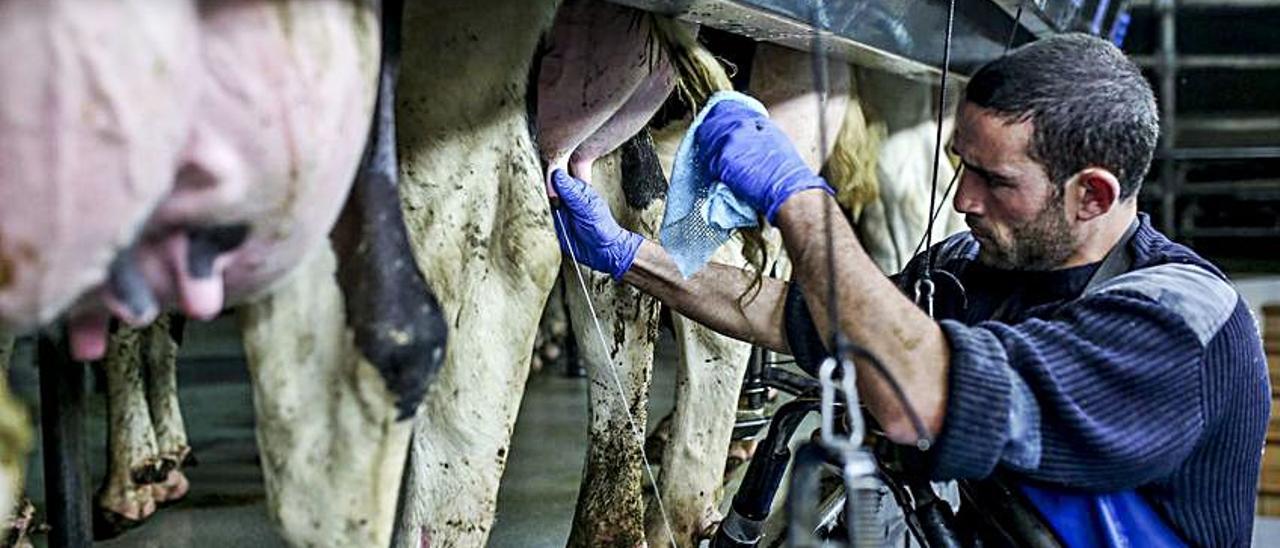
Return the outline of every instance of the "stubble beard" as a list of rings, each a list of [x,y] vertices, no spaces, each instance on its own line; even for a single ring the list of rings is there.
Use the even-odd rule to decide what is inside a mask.
[[[1065,216],[1062,189],[1058,190],[1046,200],[1045,206],[1030,222],[1010,228],[1011,241],[998,243],[990,240],[980,245],[979,261],[990,267],[1013,270],[1052,270],[1061,266],[1072,254],[1074,247],[1074,237]]]

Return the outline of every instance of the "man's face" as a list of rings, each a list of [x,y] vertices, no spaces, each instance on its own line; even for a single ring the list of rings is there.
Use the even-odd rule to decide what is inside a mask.
[[[988,266],[1009,269],[1042,270],[1054,269],[1064,263],[1074,250],[1075,239],[1065,210],[1061,187],[1052,183],[1042,165],[1030,158],[1027,153],[1033,131],[1032,122],[1009,123],[992,111],[966,102],[959,109],[952,149],[962,162],[964,171],[954,198],[954,208],[965,215],[966,223],[980,244],[979,261]]]

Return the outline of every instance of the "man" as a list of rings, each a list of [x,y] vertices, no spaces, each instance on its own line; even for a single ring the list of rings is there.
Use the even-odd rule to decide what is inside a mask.
[[[1137,210],[1137,193],[1150,163],[1159,131],[1151,87],[1118,49],[1099,39],[1074,33],[1039,40],[987,65],[973,75],[957,114],[954,150],[965,169],[953,202],[971,229],[931,248],[933,279],[956,278],[967,294],[939,293],[935,321],[906,296],[925,272],[921,257],[892,280],[879,273],[844,222],[827,229],[823,217],[841,218],[826,183],[807,169],[785,138],[766,118],[724,102],[711,111],[695,136],[712,172],[780,229],[795,271],[792,285],[768,279],[757,297],[740,307],[735,302],[751,282],[739,270],[714,264],[685,281],[661,246],[619,228],[592,189],[560,172],[553,177],[566,213],[568,238],[582,263],[639,287],[684,314],[730,336],[799,356],[825,353],[814,341],[830,340],[832,305],[843,334],[881,359],[936,440],[926,457],[934,480],[1009,477],[1067,545],[1103,542],[1106,535],[1200,545],[1240,545],[1250,543],[1255,490],[1269,409],[1269,385],[1257,329],[1245,304],[1219,270],[1190,250],[1161,236]],[[859,364],[861,400],[894,443],[913,443],[918,435],[883,377]],[[833,282],[839,302],[824,302]]]

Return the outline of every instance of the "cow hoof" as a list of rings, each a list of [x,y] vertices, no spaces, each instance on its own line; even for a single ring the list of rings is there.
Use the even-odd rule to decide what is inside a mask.
[[[726,479],[739,467],[749,461],[753,456],[758,444],[758,440],[738,440],[731,443],[726,460],[724,475]]]
[[[95,510],[93,520],[93,535],[95,541],[100,541],[112,539],[140,525],[143,520],[134,520],[104,509],[99,508]]]
[[[31,548],[33,545],[30,539],[30,535],[36,528],[35,507],[25,496],[16,507],[13,515],[0,536],[0,546],[15,548]]]
[[[708,508],[699,524],[699,528],[697,532],[697,540],[712,539],[714,535],[723,520],[723,516],[714,508]]]
[[[116,537],[128,530],[138,526],[156,511],[155,502],[151,495],[149,486],[143,486],[138,491],[134,500],[124,500],[116,504],[105,504],[101,501],[96,505],[93,518],[94,540],[104,540]]]
[[[189,446],[183,445],[166,451],[162,451],[160,457],[168,467],[166,470],[166,477],[161,480],[167,479],[167,470],[179,470],[187,466],[192,466],[196,465],[196,460]]]
[[[178,470],[171,470],[164,482],[151,485],[150,487],[153,498],[157,504],[164,505],[172,504],[184,498],[189,490],[189,484],[188,480],[182,472]]]
[[[169,471],[173,470],[176,465],[174,461],[168,459],[158,458],[151,458],[143,461],[141,465],[130,468],[130,477],[134,484],[145,485],[157,483],[164,481],[167,476]]]
[[[554,342],[547,342],[542,348],[541,353],[541,357],[548,362],[556,362],[563,354],[560,345]]]

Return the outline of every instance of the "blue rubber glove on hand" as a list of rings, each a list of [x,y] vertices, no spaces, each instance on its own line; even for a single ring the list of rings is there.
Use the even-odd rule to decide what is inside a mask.
[[[723,101],[716,104],[703,120],[695,135],[700,161],[706,162],[711,174],[730,188],[734,194],[764,214],[769,223],[774,222],[779,207],[794,193],[810,189],[823,189],[834,196],[833,191],[822,178],[812,172],[799,155],[795,147],[785,134],[764,115],[737,102]]]
[[[612,215],[607,203],[586,183],[570,176],[562,170],[558,169],[552,172],[552,183],[559,196],[561,213],[555,223],[562,251],[570,257],[568,245],[572,245],[572,256],[576,256],[577,261],[595,270],[610,274],[616,280],[620,280],[633,263],[644,237],[620,227]]]

